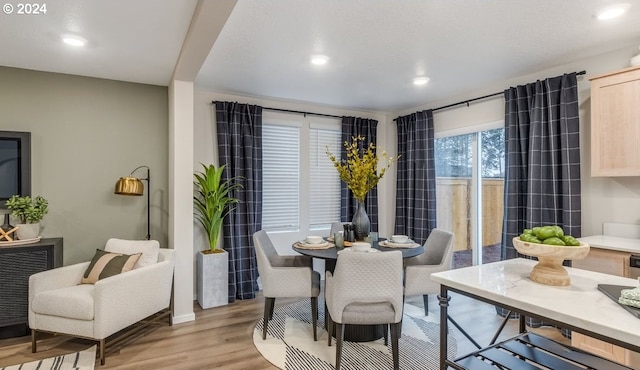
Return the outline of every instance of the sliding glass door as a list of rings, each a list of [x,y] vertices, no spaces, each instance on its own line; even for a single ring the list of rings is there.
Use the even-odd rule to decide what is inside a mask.
[[[497,261],[500,257],[500,241],[502,227],[504,178],[504,129],[497,123],[497,128],[489,127],[474,131],[444,133],[437,135],[435,144],[437,209],[438,227],[455,233],[454,267],[461,267]]]

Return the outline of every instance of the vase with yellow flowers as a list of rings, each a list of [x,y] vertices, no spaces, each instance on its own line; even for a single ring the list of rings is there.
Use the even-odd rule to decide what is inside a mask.
[[[329,151],[327,146],[326,154],[332,162],[338,173],[340,178],[352,192],[358,203],[358,207],[352,221],[355,227],[356,240],[362,240],[370,233],[370,221],[365,209],[364,200],[369,191],[374,188],[383,177],[387,168],[396,160],[388,156],[385,150],[379,156],[376,152],[376,146],[372,143],[365,147],[365,137],[361,136],[352,137],[352,141],[344,143],[347,157],[346,160],[339,160],[334,154]],[[382,160],[383,166],[378,170],[378,165]]]

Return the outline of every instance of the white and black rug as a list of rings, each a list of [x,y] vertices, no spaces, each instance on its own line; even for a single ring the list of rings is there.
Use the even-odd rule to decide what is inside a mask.
[[[60,370],[93,370],[96,359],[96,346],[94,345],[86,350],[48,358],[11,366],[0,368],[0,370],[47,370],[51,369]]]
[[[265,359],[281,369],[293,370],[300,369],[335,369],[335,339],[330,348],[327,344],[327,333],[324,329],[324,301],[319,297],[318,341],[313,341],[309,300],[306,299],[275,309],[273,317],[268,326],[267,340],[262,340],[263,319],[255,325],[253,337],[254,344]],[[403,321],[402,336],[399,341],[400,368],[404,370],[414,369],[419,370],[439,369],[439,325],[437,315],[424,316],[424,309],[405,303]],[[346,370],[381,369],[392,369],[391,342],[385,347],[383,339],[372,342],[344,342],[342,356],[342,368]],[[448,337],[448,358],[454,358],[456,353],[456,341],[451,332]]]

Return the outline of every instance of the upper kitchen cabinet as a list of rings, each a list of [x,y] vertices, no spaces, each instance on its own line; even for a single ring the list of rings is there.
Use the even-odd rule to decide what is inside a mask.
[[[598,177],[640,176],[640,147],[638,143],[640,138],[640,66],[636,66],[591,78],[591,176]]]

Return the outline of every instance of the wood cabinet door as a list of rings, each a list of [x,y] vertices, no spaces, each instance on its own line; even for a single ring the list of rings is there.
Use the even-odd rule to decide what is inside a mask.
[[[637,143],[640,133],[640,65],[612,73],[591,78],[591,175],[596,177],[613,176],[640,176],[640,147]]]

